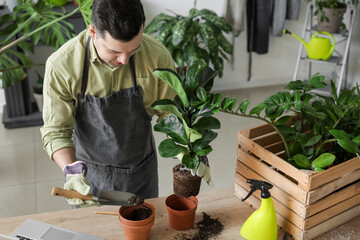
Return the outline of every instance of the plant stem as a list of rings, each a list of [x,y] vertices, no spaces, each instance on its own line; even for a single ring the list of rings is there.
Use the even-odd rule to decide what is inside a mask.
[[[326,143],[335,142],[338,140],[334,138],[335,139],[329,139],[322,142],[321,143],[317,148],[316,146],[316,151],[313,158],[315,158],[321,153],[323,148]]]
[[[48,23],[40,27],[29,33],[22,36],[11,43],[5,46],[0,49],[0,55],[6,51],[8,49],[16,45],[20,42],[26,39],[48,27],[57,22],[67,18],[73,15],[77,12],[83,8],[77,7],[76,9],[69,13]],[[84,7],[86,4],[83,6]]]
[[[287,143],[283,135],[278,129],[275,124],[268,120],[259,116],[255,116],[243,114],[221,110],[220,111],[234,115],[244,117],[257,119],[261,120],[265,122],[274,128],[274,129],[279,135],[282,140],[283,144],[284,144],[285,152],[287,157],[290,157],[290,151]]]

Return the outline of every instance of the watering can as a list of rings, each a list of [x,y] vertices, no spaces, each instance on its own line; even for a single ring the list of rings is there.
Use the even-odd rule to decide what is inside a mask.
[[[328,60],[331,56],[333,52],[335,49],[335,40],[333,36],[333,35],[328,32],[323,31],[319,32],[316,32],[311,38],[309,43],[307,43],[302,39],[296,35],[292,33],[286,29],[284,29],[283,32],[285,34],[289,34],[296,38],[297,39],[303,44],[306,49],[308,56],[308,58],[317,60],[321,59],[322,60]],[[332,40],[333,44],[331,44],[331,40],[329,38],[325,37],[321,37],[317,36],[319,34],[325,34],[329,36]]]

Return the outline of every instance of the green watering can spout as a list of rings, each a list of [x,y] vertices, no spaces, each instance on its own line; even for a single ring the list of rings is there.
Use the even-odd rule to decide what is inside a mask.
[[[309,43],[305,42],[303,39],[292,33],[286,29],[284,29],[283,32],[285,34],[289,34],[291,35],[300,41],[304,46],[307,52],[309,58],[318,60],[319,59],[324,60],[328,60],[331,56],[333,52],[335,49],[335,40],[332,34],[323,31],[321,32],[316,32],[311,38]],[[328,35],[328,37],[320,37],[318,36],[319,34]],[[332,45],[331,43],[331,39],[333,43]]]

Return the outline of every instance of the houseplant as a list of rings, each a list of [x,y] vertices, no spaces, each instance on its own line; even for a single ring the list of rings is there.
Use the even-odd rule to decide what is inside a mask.
[[[34,97],[39,111],[42,112],[43,106],[43,82],[44,80],[42,76],[36,71],[37,77],[38,77],[37,81],[35,85],[33,85],[33,95]]]
[[[358,2],[357,0],[306,0],[307,3],[313,2],[315,6],[314,16],[318,16],[318,31],[326,31],[331,33],[335,33],[339,32],[340,26],[342,29],[346,29],[346,25],[343,21],[343,16],[346,11],[347,7],[356,7]]]
[[[82,0],[80,6],[71,12],[66,14],[54,10],[59,7],[54,3],[50,3],[45,0],[39,0],[35,3],[34,1],[19,1],[19,5],[15,8],[13,14],[5,14],[0,17],[0,67],[2,86],[3,88],[11,85],[23,79],[26,74],[26,69],[34,66],[32,59],[27,55],[31,52],[33,53],[36,45],[40,42],[45,45],[57,49],[69,39],[74,36],[73,27],[66,19],[79,11],[83,11],[84,21],[88,23],[90,18],[88,11],[93,0]]]
[[[74,35],[71,24],[66,19],[81,10],[85,22],[89,22],[91,10],[90,9],[92,0],[82,0],[80,6],[71,12],[66,14],[60,11],[62,8],[53,3],[49,3],[44,0],[35,1],[19,1],[19,4],[11,14],[0,15],[0,77],[2,88],[5,88],[5,94],[7,103],[4,107],[3,123],[6,128],[11,128],[38,125],[42,124],[41,114],[37,111],[31,100],[31,89],[27,75],[27,70],[34,66],[41,66],[45,64],[34,63],[29,54],[34,53],[36,45],[40,42],[44,45],[57,48]]]
[[[169,69],[158,69],[154,70],[154,74],[165,82],[174,89],[177,95],[173,100],[165,99],[156,101],[151,105],[155,109],[169,114],[154,126],[154,130],[166,134],[167,138],[160,143],[158,148],[160,156],[167,158],[176,157],[182,162],[173,168],[174,180],[173,184],[174,194],[170,196],[166,199],[166,204],[169,215],[171,226],[176,229],[182,229],[192,227],[194,223],[194,217],[197,204],[196,196],[199,192],[202,177],[209,184],[211,184],[210,170],[207,156],[212,150],[210,143],[218,136],[212,129],[220,129],[220,122],[212,116],[214,112],[207,104],[203,104],[210,94],[214,79],[217,73],[207,66],[206,62],[202,59],[193,61],[186,70],[186,74],[180,77],[177,73]],[[184,213],[192,214],[189,224],[183,224],[177,225],[171,216],[172,213],[184,220]]]
[[[286,86],[287,92],[278,92],[248,111],[249,102],[245,99],[238,104],[236,99],[227,97],[218,102],[212,101],[206,102],[215,109],[237,116],[253,118],[264,120],[266,124],[241,131],[238,137],[238,155],[237,159],[235,193],[239,198],[244,198],[250,190],[246,182],[246,178],[258,179],[268,181],[274,186],[271,192],[277,214],[278,224],[296,239],[311,239],[355,217],[360,215],[360,194],[357,190],[360,186],[360,168],[359,153],[360,125],[358,120],[360,112],[360,91],[359,86],[336,95],[335,83],[331,82],[332,96],[323,96],[315,94],[311,90],[325,87],[325,76],[316,75],[307,81],[292,81]],[[255,193],[255,197],[249,198],[246,202],[256,208],[260,206],[261,195]]]
[[[219,17],[216,13],[210,10],[206,9],[199,10],[195,8],[196,4],[196,0],[193,8],[191,9],[188,16],[183,16],[175,13],[174,16],[163,13],[158,15],[148,24],[144,30],[145,33],[149,34],[158,33],[155,37],[158,40],[168,49],[176,63],[180,72],[185,71],[186,66],[190,66],[191,62],[197,59],[204,59],[207,64],[211,62],[215,70],[219,72],[219,76],[222,76],[224,57],[226,60],[228,54],[233,55],[233,45],[224,37],[223,32],[228,33],[232,32],[232,28],[223,17]]]

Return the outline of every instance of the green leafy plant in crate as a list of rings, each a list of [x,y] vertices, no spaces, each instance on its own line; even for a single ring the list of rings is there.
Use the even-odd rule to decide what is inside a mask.
[[[349,90],[345,90],[338,96],[336,92],[335,83],[331,81],[332,96],[325,96],[314,93],[315,89],[326,87],[325,77],[317,74],[312,77],[307,81],[303,81],[299,80],[290,82],[285,88],[290,91],[278,92],[271,96],[248,111],[249,101],[245,99],[238,103],[236,98],[227,97],[222,98],[220,93],[217,93],[202,102],[216,111],[221,111],[238,116],[259,119],[271,125],[279,134],[284,144],[286,158],[289,163],[301,169],[311,169],[317,171],[322,171],[330,166],[334,164],[339,164],[347,160],[359,155],[360,137],[360,90],[359,85]]]
[[[199,10],[193,7],[190,11],[188,16],[184,16],[177,14],[173,16],[163,13],[158,15],[148,24],[144,30],[145,33],[149,34],[158,33],[155,37],[158,40],[168,49],[176,63],[180,71],[185,71],[186,66],[190,65],[193,60],[203,59],[208,64],[211,62],[216,72],[218,70],[220,78],[223,74],[223,59],[228,59],[227,55],[233,55],[233,46],[226,38],[222,32],[230,33],[232,28],[223,17],[220,17],[213,11],[206,9]]]

